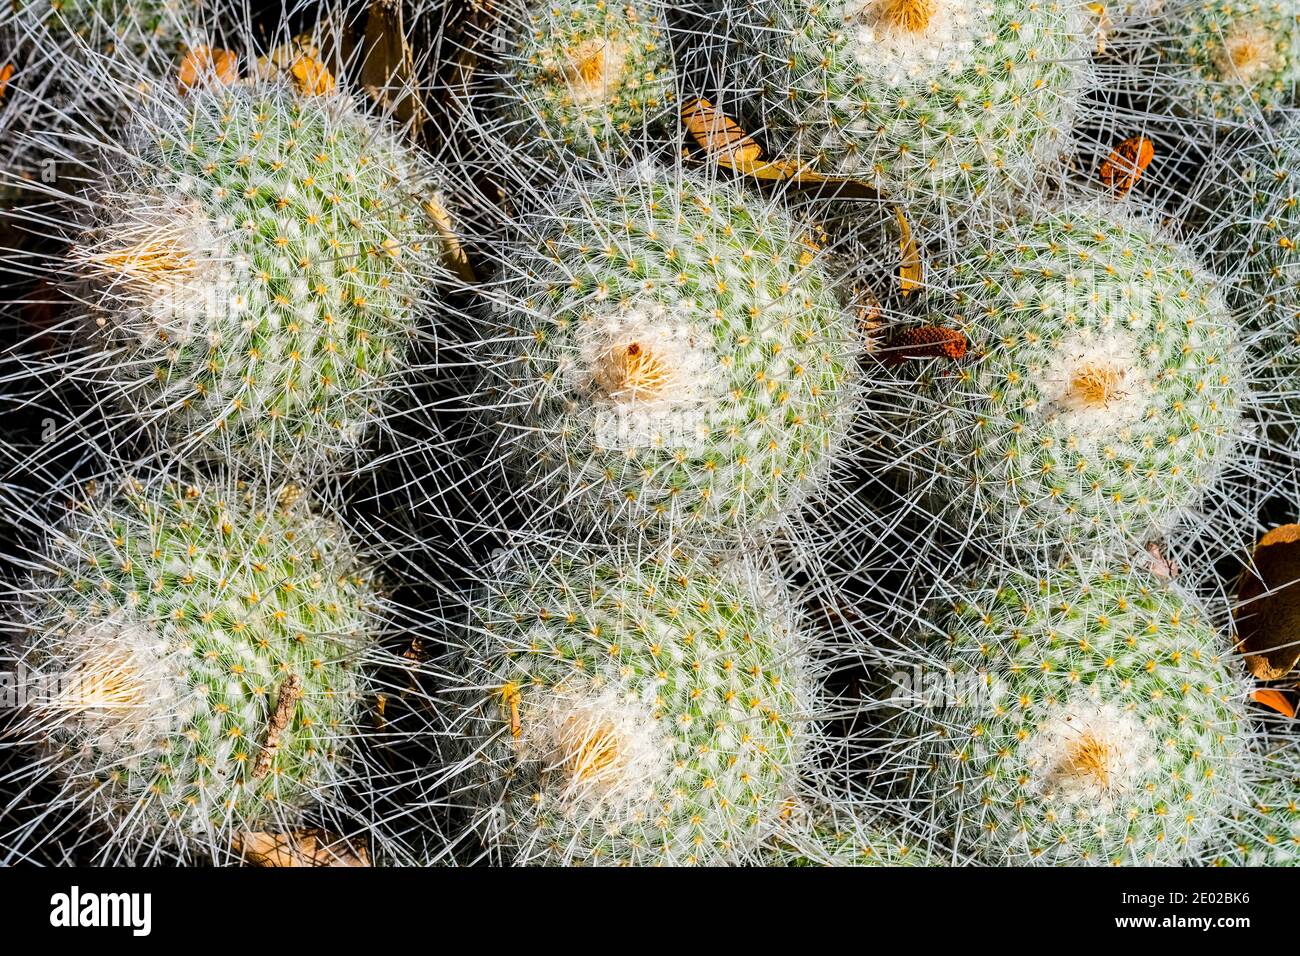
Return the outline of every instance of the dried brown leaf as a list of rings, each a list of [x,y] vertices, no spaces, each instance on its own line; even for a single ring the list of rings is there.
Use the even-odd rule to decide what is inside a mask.
[[[364,848],[319,829],[307,829],[284,834],[261,832],[244,833],[234,839],[234,849],[250,865],[262,867],[370,867],[368,855]]]
[[[1238,605],[1234,612],[1239,634],[1239,650],[1244,654],[1248,668],[1259,680],[1277,680],[1291,672],[1300,658],[1300,587],[1294,586],[1300,579],[1300,524],[1289,524],[1271,530],[1260,539],[1254,552],[1252,566],[1243,570],[1238,589]]]

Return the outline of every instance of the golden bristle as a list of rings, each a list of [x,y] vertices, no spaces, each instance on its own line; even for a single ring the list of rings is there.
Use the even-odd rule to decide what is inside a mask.
[[[187,250],[163,237],[149,237],[119,249],[91,253],[87,259],[93,270],[107,277],[124,279],[132,283],[144,286],[167,285],[190,277],[197,271],[197,264]]]
[[[637,342],[626,344],[609,349],[596,369],[595,378],[596,384],[605,395],[619,401],[651,400],[661,394],[672,384],[673,376],[671,369],[651,351]]]
[[[937,0],[882,0],[881,14],[884,21],[897,28],[919,34],[928,27],[937,10]]]
[[[61,710],[77,713],[139,709],[145,705],[145,688],[128,655],[123,654],[106,654],[82,664],[75,672],[68,689],[56,699],[56,707]]]
[[[1096,407],[1104,407],[1117,397],[1119,383],[1122,377],[1121,372],[1114,368],[1097,366],[1085,366],[1074,375],[1071,385],[1072,390],[1084,405]]]
[[[1062,769],[1063,775],[1078,778],[1089,778],[1095,781],[1104,789],[1110,787],[1110,767],[1112,752],[1109,745],[1090,734],[1085,734],[1081,739],[1072,745],[1069,755]]]
[[[573,738],[565,749],[564,767],[570,779],[576,782],[587,782],[599,776],[618,761],[620,754],[619,738],[611,724],[603,723],[593,729],[589,724],[570,719],[565,729],[571,733]]]

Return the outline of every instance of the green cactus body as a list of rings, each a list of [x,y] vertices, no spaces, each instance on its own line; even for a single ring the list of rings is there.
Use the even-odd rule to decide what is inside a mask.
[[[829,4],[795,0],[729,0],[725,7],[737,108],[756,102],[749,125],[766,137],[773,153],[820,173],[865,181],[900,199],[953,199],[982,191],[993,177],[1022,171],[1066,127],[1087,53],[1085,20],[1074,3],[998,0],[985,4],[962,0],[850,0]]]
[[[436,233],[417,192],[429,179],[415,153],[388,135],[341,96],[299,94],[289,85],[258,83],[248,86],[195,90],[130,134],[139,162],[123,173],[112,174],[101,214],[72,254],[94,338],[115,351],[97,373],[139,419],[160,422],[168,439],[193,453],[291,461],[353,449],[382,414],[386,388],[402,373],[420,325],[422,304],[438,267]]]
[[[1249,805],[1235,812],[1225,828],[1229,848],[1213,860],[1216,865],[1231,866],[1300,867],[1300,752],[1295,739],[1289,739],[1266,754],[1252,774]]]
[[[951,603],[935,607],[934,625],[947,637],[934,662],[945,670],[944,693],[916,699],[914,714],[922,762],[932,765],[933,797],[951,827],[957,827],[978,857],[990,863],[1064,865],[1172,864],[1189,860],[1215,830],[1239,794],[1245,729],[1244,684],[1235,679],[1227,653],[1220,657],[1219,637],[1194,604],[1154,578],[1124,569],[1111,574],[1053,570],[1040,579],[1023,572],[995,575],[981,583],[951,590]]]
[[[585,558],[520,554],[475,610],[474,641],[459,672],[467,687],[467,712],[457,720],[473,749],[467,786],[475,795],[475,826],[490,852],[503,853],[513,862],[645,865],[743,862],[778,823],[791,791],[808,729],[803,675],[789,615],[757,580],[679,555],[654,560],[625,552]]]
[[[826,809],[803,830],[790,829],[776,840],[770,860],[771,865],[798,867],[906,867],[935,865],[932,848],[902,827],[882,820],[874,823],[865,822],[840,809]]]
[[[522,144],[586,156],[624,151],[627,144],[659,119],[670,108],[674,95],[672,67],[661,9],[655,0],[640,0],[611,4],[601,0],[562,0],[537,4],[527,14],[527,23],[510,37],[514,42],[505,57],[500,93],[501,114],[508,136]]]
[[[106,53],[122,48],[138,54],[159,48],[180,49],[183,20],[191,11],[187,8],[203,5],[172,0],[15,0],[14,13],[32,24],[42,24],[48,35],[56,40],[77,38]]]
[[[1193,0],[1173,5],[1159,22],[1159,54],[1178,83],[1168,91],[1177,107],[1192,114],[1220,118],[1248,118],[1262,110],[1267,114],[1296,102],[1296,85],[1300,78],[1300,7],[1295,0]]]
[[[279,498],[241,486],[148,486],[128,481],[116,495],[91,495],[71,516],[48,558],[55,571],[35,587],[23,614],[29,632],[21,664],[42,677],[29,721],[58,776],[73,790],[83,790],[94,814],[124,837],[133,832],[147,838],[293,825],[303,809],[343,775],[347,740],[368,682],[355,663],[373,640],[375,591],[344,532],[286,495]]]
[[[502,356],[494,373],[504,379],[498,405],[519,410],[511,436],[514,460],[540,496],[583,518],[654,530],[743,531],[784,512],[818,484],[855,408],[857,392],[856,332],[815,261],[815,251],[784,213],[734,188],[656,174],[654,178],[598,188],[572,205],[558,208],[539,226],[536,242],[509,255],[507,326],[517,350]]]
[[[1212,168],[1208,180],[1219,194],[1212,227],[1218,232],[1218,266],[1223,274],[1233,277],[1228,290],[1236,313],[1240,316],[1261,403],[1267,408],[1271,424],[1290,431],[1300,415],[1300,264],[1300,197],[1296,187],[1300,172],[1300,122],[1288,118],[1232,154],[1219,168]]]
[[[1114,216],[1114,211],[1082,207],[1024,213],[958,241],[946,274],[934,283],[949,290],[951,303],[935,321],[959,329],[970,343],[971,355],[961,364],[908,365],[908,374],[938,386],[948,410],[924,412],[933,424],[924,432],[938,457],[931,465],[940,493],[1014,537],[1052,542],[1086,540],[1115,545],[1137,541],[1168,526],[1182,510],[1196,505],[1231,453],[1239,432],[1243,388],[1236,327],[1212,279],[1191,255],[1146,224]]]

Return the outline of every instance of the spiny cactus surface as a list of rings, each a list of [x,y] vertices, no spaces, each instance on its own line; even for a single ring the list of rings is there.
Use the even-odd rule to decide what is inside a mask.
[[[985,580],[950,588],[933,606],[934,655],[930,662],[946,678],[941,692],[916,696],[912,712],[922,764],[931,768],[923,786],[950,825],[986,863],[1062,865],[1174,864],[1191,860],[1223,820],[1240,792],[1244,762],[1244,687],[1220,637],[1193,602],[1151,576],[1121,568],[1111,572],[1047,571],[1040,577],[1028,572],[993,573]]]
[[[459,669],[467,709],[455,719],[472,749],[461,791],[474,803],[474,826],[487,852],[517,863],[712,864],[743,862],[778,823],[810,732],[806,681],[790,609],[763,578],[675,554],[650,559],[627,547],[608,554],[515,553],[473,608],[473,638]]]
[[[669,173],[599,185],[570,198],[540,219],[531,237],[505,256],[504,315],[511,349],[493,360],[490,382],[513,427],[506,432],[513,460],[536,496],[587,521],[606,522],[652,531],[735,532],[779,516],[820,483],[857,401],[856,333],[817,262],[816,250],[782,210],[736,188]]]
[[[982,191],[997,177],[1022,173],[1066,128],[1087,56],[1085,20],[1081,9],[1070,3],[1009,0],[979,3],[962,0],[850,0],[830,4],[793,0],[726,0],[721,23],[731,88],[726,94],[768,140],[773,153],[817,172],[867,181],[897,198],[947,201]]]
[[[105,349],[91,373],[113,391],[136,419],[160,425],[167,439],[191,454],[306,461],[353,449],[384,415],[386,392],[403,373],[430,303],[437,298],[438,234],[424,203],[437,200],[427,164],[339,94],[308,95],[289,82],[255,82],[244,85],[201,84],[137,123],[125,138],[133,161],[124,170],[116,153],[104,160],[108,180],[91,225],[71,254],[92,342]]]
[[[246,485],[231,483],[197,486],[126,481],[118,491],[85,497],[50,541],[47,565],[20,607],[26,631],[20,665],[40,679],[22,727],[36,739],[56,780],[69,792],[76,792],[123,846],[225,833],[293,826],[313,799],[342,777],[366,677],[356,664],[376,638],[376,594],[370,575],[341,528],[310,511],[290,488],[278,497]]]
[[[947,409],[925,411],[933,425],[923,432],[937,451],[935,487],[964,511],[990,518],[1015,537],[1051,542],[1088,540],[1110,545],[1142,539],[1167,526],[1181,510],[1198,504],[1236,446],[1246,388],[1236,327],[1215,281],[1193,256],[1149,224],[1096,207],[1072,206],[1027,211],[958,240],[945,274],[934,281],[950,299],[936,306],[938,324],[962,332],[972,351],[965,362],[937,360],[926,367],[906,366],[904,390],[916,381],[938,383]]]

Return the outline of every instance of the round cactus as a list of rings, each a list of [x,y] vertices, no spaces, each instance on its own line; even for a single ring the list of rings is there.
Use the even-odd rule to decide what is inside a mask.
[[[995,175],[1017,176],[1066,127],[1087,55],[1088,28],[1080,4],[1053,2],[942,0],[855,0],[826,4],[797,0],[729,0],[724,4],[730,74],[738,109],[753,101],[749,125],[765,134],[774,153],[816,172],[863,180],[901,199],[951,199],[983,190]]]
[[[508,137],[519,144],[584,156],[625,151],[631,138],[653,126],[671,106],[675,94],[671,58],[661,6],[654,0],[630,0],[612,5],[602,0],[562,0],[537,3],[519,15],[522,22],[510,23],[498,86],[498,111]]]
[[[1300,750],[1295,739],[1287,739],[1266,753],[1252,774],[1249,805],[1235,813],[1225,829],[1230,847],[1213,861],[1219,865],[1286,867],[1300,866]]]
[[[938,457],[926,465],[939,495],[1011,536],[1051,542],[1085,540],[1121,546],[1168,527],[1182,510],[1195,506],[1223,467],[1239,436],[1243,386],[1236,327],[1214,281],[1193,256],[1144,222],[1115,215],[1115,210],[1078,206],[1025,212],[971,232],[953,244],[952,259],[936,282],[950,298],[936,309],[935,325],[958,332],[971,346],[966,362],[907,363],[901,389],[924,395],[925,445]]]
[[[947,638],[932,660],[945,676],[911,701],[921,763],[931,766],[932,799],[978,857],[993,863],[1064,865],[1169,864],[1191,859],[1217,827],[1239,793],[1245,725],[1244,683],[1237,680],[1215,632],[1192,601],[1153,578],[1133,571],[1091,572],[1057,569],[1038,577],[1026,571],[990,572],[976,583],[948,589],[931,614],[934,630]]]
[[[472,639],[456,672],[465,685],[465,710],[454,718],[473,752],[457,790],[473,799],[474,827],[488,852],[516,863],[714,864],[744,861],[780,821],[809,732],[806,681],[791,613],[777,587],[755,573],[734,565],[720,569],[679,553],[651,559],[618,549],[595,557],[520,552],[508,558],[473,611]]]
[[[126,481],[116,493],[87,495],[50,543],[44,571],[21,606],[24,637],[19,664],[36,676],[24,726],[47,754],[45,764],[119,839],[116,843],[207,840],[219,847],[219,834],[293,826],[308,805],[343,777],[348,742],[368,680],[358,663],[374,641],[376,593],[367,571],[342,529],[311,513],[291,487],[277,495],[232,482],[204,487]]]
[[[821,480],[857,401],[856,331],[816,263],[816,250],[783,211],[728,185],[711,185],[687,176],[657,173],[642,179],[607,183],[563,201],[543,216],[529,238],[507,253],[504,290],[505,354],[490,357],[491,407],[508,409],[510,456],[538,497],[583,519],[654,530],[743,531],[785,512]]]
[[[1160,56],[1162,73],[1168,72],[1175,82],[1167,91],[1175,106],[1191,114],[1219,118],[1247,118],[1262,110],[1267,114],[1296,102],[1296,84],[1300,79],[1300,5],[1294,0],[1184,0],[1168,5],[1155,25],[1159,37],[1156,45]]]
[[[123,170],[120,149],[104,158],[106,182],[90,226],[71,252],[71,264],[92,342],[104,349],[90,370],[140,421],[159,425],[169,441],[196,455],[234,454],[295,464],[352,449],[383,415],[385,391],[406,368],[439,267],[435,211],[439,200],[424,162],[342,96],[283,81],[225,86],[219,74],[143,117],[124,138],[132,161]],[[319,69],[309,87],[323,91],[333,82]]]

